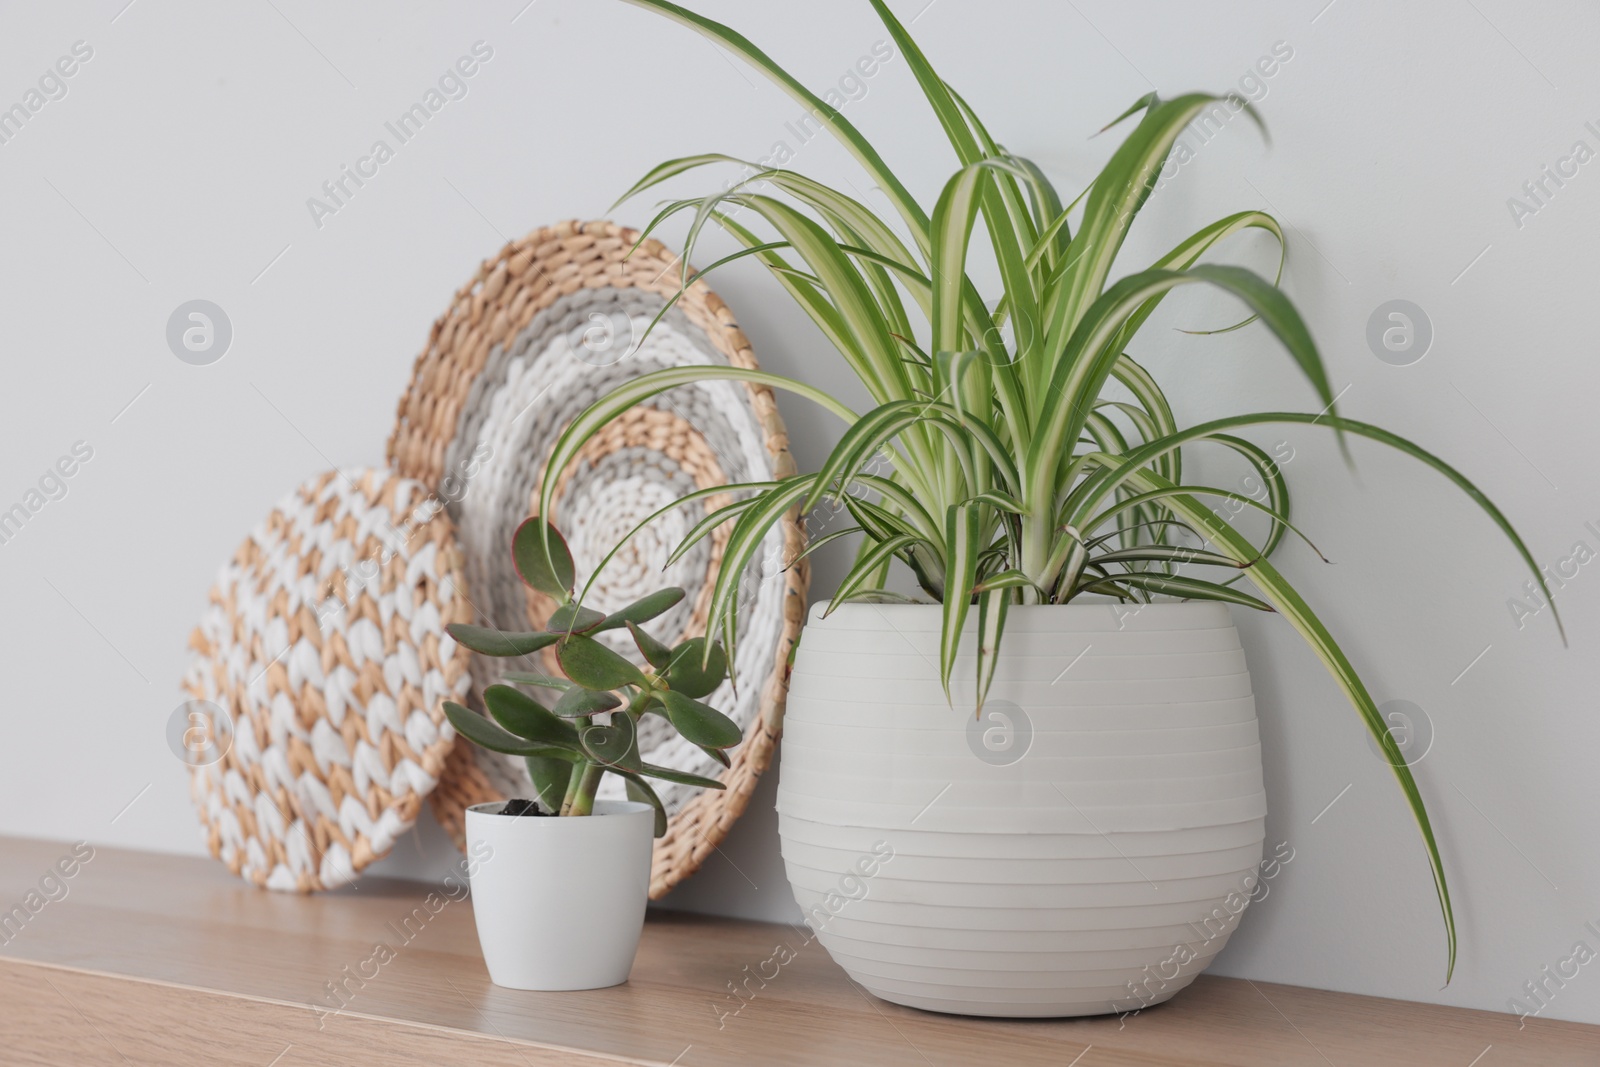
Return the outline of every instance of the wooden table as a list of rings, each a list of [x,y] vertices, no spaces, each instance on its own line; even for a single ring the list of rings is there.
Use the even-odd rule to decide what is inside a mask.
[[[38,911],[0,931],[0,1063],[84,1066],[137,1064],[280,1067],[463,1063],[485,1067],[782,1064],[942,1067],[967,1064],[1138,1065],[1445,1065],[1449,1067],[1600,1065],[1600,1027],[1534,1019],[1522,1030],[1512,1016],[1204,976],[1174,1001],[1125,1020],[993,1021],[930,1014],[878,1001],[854,986],[803,929],[666,913],[651,917],[630,982],[614,989],[569,993],[525,993],[492,986],[481,962],[469,902],[445,886],[374,879],[340,892],[304,897],[249,889],[213,861],[98,848],[88,863],[75,863],[68,844],[0,838],[0,915],[31,898]],[[72,877],[45,877],[64,859]]]

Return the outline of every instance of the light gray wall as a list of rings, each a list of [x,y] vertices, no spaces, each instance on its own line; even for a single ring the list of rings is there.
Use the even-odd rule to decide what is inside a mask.
[[[621,4],[568,0],[463,5],[104,3],[0,8],[0,105],[20,99],[79,40],[94,52],[0,151],[4,254],[0,256],[0,507],[19,501],[80,440],[94,455],[0,552],[0,636],[8,694],[0,772],[0,831],[185,852],[199,848],[182,772],[162,740],[193,624],[217,566],[280,494],[328,464],[377,464],[411,360],[451,293],[504,238],[563,217],[599,217],[624,186],[662,158],[712,149],[758,157],[789,141],[796,166],[829,181],[865,183],[831,143],[793,144],[794,104],[687,32]],[[1124,260],[1141,265],[1204,222],[1244,207],[1273,209],[1289,227],[1286,283],[1322,344],[1346,413],[1388,426],[1447,455],[1508,510],[1545,564],[1600,547],[1593,326],[1600,163],[1585,163],[1533,212],[1507,203],[1581,142],[1600,150],[1599,14],[1583,3],[1444,2],[1149,3],[910,0],[896,5],[930,53],[1004,141],[1075,193],[1117,142],[1089,135],[1146,90],[1229,89],[1276,46],[1293,54],[1262,81],[1271,148],[1238,120],[1204,143],[1153,199]],[[1559,598],[1573,646],[1563,650],[1546,611],[1521,628],[1509,605],[1525,577],[1492,526],[1434,473],[1360,443],[1352,476],[1320,428],[1259,435],[1292,448],[1298,517],[1334,565],[1291,545],[1283,563],[1343,638],[1379,700],[1408,699],[1427,711],[1436,736],[1418,770],[1452,875],[1463,949],[1455,982],[1442,992],[1443,940],[1419,839],[1399,793],[1334,686],[1280,619],[1241,618],[1257,684],[1268,768],[1269,845],[1287,840],[1296,854],[1217,966],[1225,974],[1496,1009],[1570,954],[1600,914],[1594,647],[1600,566],[1580,565]],[[1259,328],[1202,338],[1174,331],[1229,322],[1226,302],[1200,292],[1173,299],[1135,347],[1178,396],[1183,420],[1257,408],[1314,409],[1311,394]],[[864,3],[706,0],[816,87],[835,84],[884,36]],[[795,915],[780,870],[768,782],[752,812],[672,906],[778,918]],[[846,109],[928,203],[953,164],[901,61],[890,61]],[[716,281],[769,367],[843,389],[843,367],[767,278],[736,268]],[[307,201],[478,40],[494,49],[468,87],[336,214],[314,223]],[[222,305],[236,331],[230,352],[212,367],[181,364],[163,338],[169,313],[194,297]],[[1369,315],[1396,298],[1421,306],[1436,334],[1426,358],[1408,367],[1380,362],[1365,340]],[[1554,989],[1546,1015],[1600,1022],[1600,966]],[[816,462],[837,430],[823,415],[785,403],[800,460]],[[420,875],[448,861],[443,836],[426,827],[385,868]],[[1265,244],[1241,238],[1230,252],[1266,268]],[[641,224],[651,207],[635,202],[616,217]]]

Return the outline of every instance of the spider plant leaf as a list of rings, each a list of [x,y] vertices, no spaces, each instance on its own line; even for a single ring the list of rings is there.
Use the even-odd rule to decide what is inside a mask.
[[[574,757],[574,752],[562,746],[532,741],[513,734],[486,718],[473,712],[459,704],[446,701],[444,707],[447,718],[458,734],[473,743],[488,750],[516,756],[536,756],[569,759]]]
[[[542,631],[522,632],[508,632],[490,628],[458,623],[447,625],[447,631],[457,643],[475,652],[496,657],[512,657],[530,654],[555,643],[561,635]]]
[[[736,380],[786,390],[816,402],[848,423],[856,422],[855,414],[825,392],[780,375],[741,367],[713,365],[692,365],[666,368],[648,373],[623,383],[590,406],[567,426],[552,449],[540,497],[540,514],[549,514],[553,507],[558,473],[564,470],[590,438],[613,419],[638,403],[678,386],[713,380]]]
[[[962,299],[968,243],[985,191],[993,188],[995,171],[1012,173],[1020,169],[1005,159],[982,158],[969,163],[948,180],[936,204],[932,225],[934,290],[931,347],[936,350],[956,350],[962,348]],[[1032,281],[1023,265],[1026,257],[1014,234],[1002,245],[1013,253],[1011,268],[1017,277],[1006,277],[1007,305],[1016,329],[1019,347],[1029,347],[1036,324],[1033,311],[1034,298]]]
[[[929,606],[930,602],[882,588],[871,588],[857,591],[847,598],[833,598],[848,603],[895,604]]]
[[[691,278],[687,275],[682,279],[679,289],[666,300],[632,346],[631,352],[640,350],[656,328],[683,296],[690,292],[693,282],[704,278],[730,264],[751,256],[760,257],[767,253],[789,247],[788,242],[778,241],[754,245],[724,256],[701,269],[694,271]],[[684,271],[689,271],[687,253],[683,259]]]
[[[743,161],[722,153],[705,153],[666,161],[653,168],[614,202],[608,210],[608,214],[636,195],[669,179],[697,168],[718,163],[739,163]]]
[[[854,534],[863,532],[863,528],[858,525],[844,529],[835,531],[813,540],[791,560],[786,569],[791,568],[801,560],[806,558],[819,549],[837,540]]]
[[[561,747],[575,747],[578,739],[573,727],[527,694],[509,685],[497,684],[485,688],[484,699],[490,714],[499,725],[513,734],[533,742]]]
[[[1003,176],[1022,169],[999,155],[998,150],[969,108],[965,110],[943,79],[938,76],[916,42],[882,0],[870,1],[902,54],[966,170],[973,167],[994,168]],[[1020,345],[1030,346],[1035,329],[1033,280],[1025,265],[1025,247],[1032,242],[1031,220],[1020,202],[1013,179],[982,184],[981,195],[987,230],[1012,307]],[[932,240],[930,262],[956,263],[955,278],[943,274],[944,264],[932,271],[941,282],[959,286],[964,275],[964,253],[956,257],[949,249],[941,249],[939,209],[937,205],[929,234]],[[933,339],[933,348],[958,349],[941,330],[942,319],[936,292]],[[963,225],[970,231],[970,219]]]
[[[821,496],[835,486],[847,486],[857,472],[890,441],[906,428],[923,421],[932,405],[926,401],[907,399],[883,404],[850,426],[815,476],[813,488],[799,507],[802,512],[808,512],[815,507]]]
[[[695,490],[675,499],[648,515],[631,529],[611,548],[594,569],[578,599],[586,599],[596,580],[615,556],[638,534],[660,517],[675,509],[716,496],[746,491],[757,491],[777,485],[777,482],[750,482],[718,485]]]
[[[1295,589],[1268,561],[1255,556],[1255,549],[1228,524],[1195,499],[1179,496],[1172,498],[1171,508],[1208,538],[1221,551],[1241,561],[1254,560],[1246,576],[1301,635],[1354,706],[1390,764],[1423,837],[1445,925],[1447,940],[1447,983],[1453,974],[1457,942],[1454,918],[1443,863],[1424,802],[1411,771],[1365,685],[1337,642]],[[1135,471],[1131,480],[1142,489],[1170,488],[1158,475],[1147,471]],[[1350,419],[1346,428],[1358,433]]]
[[[1176,518],[1167,517],[1148,521],[1144,525],[1148,527],[1159,527],[1179,530],[1198,537],[1198,533],[1187,524]],[[1119,532],[1113,532],[1085,540],[1083,544],[1091,551],[1102,546],[1114,538],[1120,536]]]
[[[975,715],[980,715],[995,674],[1000,644],[1009,607],[1014,594],[1012,588],[992,585],[981,590],[978,596],[979,615],[978,619],[977,680]]]
[[[747,566],[761,550],[767,534],[773,525],[793,509],[797,500],[811,488],[814,479],[809,476],[796,476],[786,480],[777,488],[766,491],[759,496],[756,504],[744,511],[736,521],[725,545],[723,559],[714,584],[708,614],[708,627],[714,629],[719,626],[729,629],[736,614],[740,583]],[[735,652],[731,645],[726,650],[731,660]],[[787,561],[777,560],[775,570]]]
[[[1273,285],[1280,283],[1286,259],[1287,246],[1280,224],[1271,216],[1263,212],[1251,210],[1236,213],[1212,223],[1191,235],[1150,266],[1159,269],[1184,270],[1194,265],[1204,253],[1225,238],[1252,228],[1264,230],[1273,236],[1278,246],[1278,263]],[[1162,293],[1155,296],[1130,317],[1124,328],[1121,340],[1124,344],[1136,334],[1167,294]],[[1227,327],[1208,331],[1181,331],[1201,335],[1226,333],[1242,328],[1256,320],[1253,315]]]
[[[990,491],[967,498],[963,503],[982,503],[1001,511],[1010,514],[1020,515],[1025,513],[1021,503],[1014,498],[998,491]]]
[[[1175,418],[1163,391],[1146,369],[1123,353],[1118,358],[1112,372],[1114,378],[1133,394],[1139,404],[1155,424],[1156,434],[1147,435],[1147,440],[1175,432],[1177,428]],[[1163,476],[1175,482],[1182,480],[1181,449],[1166,454],[1163,458],[1167,462],[1159,469]]]
[[[660,226],[672,217],[684,211],[698,206],[703,197],[698,197],[665,202],[639,234],[625,255],[630,258]]]
[[[963,451],[971,456],[973,464],[987,460],[982,469],[986,472],[993,468],[1006,486],[1017,486],[1021,484],[1011,448],[981,419],[957,411],[941,403],[931,410],[928,417],[930,424],[940,431],[958,452],[958,457]],[[984,482],[980,480],[968,483],[981,488]],[[975,449],[970,446],[974,443],[980,446]]]
[[[1186,442],[1210,437],[1218,433],[1245,426],[1279,423],[1288,424],[1323,425],[1337,433],[1366,437],[1389,446],[1425,464],[1446,477],[1484,512],[1510,542],[1535,579],[1552,608],[1552,616],[1565,643],[1565,631],[1543,574],[1531,553],[1508,519],[1478,487],[1445,461],[1405,438],[1371,424],[1328,413],[1269,412],[1227,417],[1200,424],[1164,437],[1133,450],[1115,467],[1105,469],[1089,480],[1094,483],[1092,497],[1102,498],[1124,480],[1137,482],[1141,476],[1139,469],[1156,456],[1179,447]]]
[[[913,339],[897,332],[894,338],[910,351],[912,360],[922,367],[932,368],[932,360]]]
[[[858,245],[880,258],[880,264],[896,264],[907,270],[915,270],[913,256],[892,229],[862,203],[822,183],[794,171],[780,168],[764,171],[762,177],[830,219],[837,229],[841,226],[851,231],[856,240],[841,241],[842,245]]]
[[[976,420],[988,425],[988,415],[992,405],[992,390],[986,376],[988,367],[980,350],[940,350],[933,356],[935,399],[942,404],[948,403],[956,413],[964,419]]]
[[[897,553],[921,541],[916,535],[902,534],[873,543],[856,562],[839,586],[832,601],[824,613],[824,617],[832,613],[836,606],[864,587],[886,562],[895,557]]]
[[[983,578],[975,585],[974,592],[980,594],[994,590],[1038,589],[1037,585],[1022,571],[1013,568],[994,573]]]
[[[976,505],[952,505],[947,509],[945,538],[947,546],[946,573],[946,594],[944,598],[940,650],[940,669],[941,681],[948,700],[950,696],[950,681],[972,597],[971,591],[976,582],[977,559],[982,550],[980,514]]]
[[[918,543],[911,544],[907,555],[902,558],[910,568],[920,587],[936,600],[942,600],[945,586],[943,558],[948,552],[943,546],[936,552],[908,522],[869,502],[846,494],[844,499],[847,509],[867,531],[872,542],[880,543],[899,534],[906,534],[916,539]],[[862,553],[871,551],[872,545],[864,542],[862,546]],[[886,557],[885,568],[889,561]]]
[[[880,187],[907,225],[911,233],[925,247],[928,219],[916,201],[888,167],[876,150],[838,110],[808,89],[737,31],[665,0],[626,0],[631,3],[660,13],[704,35],[717,45],[742,59],[781,88],[834,136],[847,151],[851,153]]]
[[[667,715],[677,732],[692,743],[706,748],[725,749],[738,744],[743,740],[743,732],[737,723],[715,708],[675,690],[666,690],[659,694]]]
[[[1102,566],[1113,563],[1155,562],[1220,566],[1242,569],[1244,565],[1226,555],[1184,546],[1160,545],[1143,545],[1090,555],[1093,562]]]
[[[897,510],[910,524],[915,531],[920,533],[934,546],[942,545],[942,526],[934,521],[930,513],[916,497],[904,487],[890,478],[858,472],[853,481],[864,488],[877,492],[886,504]]]
[[[841,352],[878,403],[909,396],[909,380],[891,330],[864,279],[848,255],[830,237],[820,224],[783,201],[763,195],[743,195],[729,198],[729,202],[753,209],[774,227],[818,277],[855,343]]]
[[[767,181],[814,209],[834,232],[840,247],[859,260],[863,275],[884,312],[891,329],[903,335],[911,333],[911,326],[886,264],[892,265],[898,270],[915,271],[911,254],[890,228],[862,204],[823,184],[789,170],[779,168],[759,171],[752,180]],[[913,289],[913,297],[920,295]]]
[[[1291,501],[1287,481],[1283,476],[1280,463],[1259,446],[1249,441],[1231,435],[1215,434],[1204,440],[1217,443],[1233,450],[1245,458],[1259,477],[1268,497],[1266,503],[1276,515],[1282,515],[1285,521],[1290,514]],[[1275,519],[1261,550],[1263,555],[1270,556],[1281,542],[1287,530],[1286,522]]]
[[[1030,271],[1038,270],[1043,266],[1049,267],[1045,286],[1049,286],[1049,278],[1057,277],[1067,264],[1069,252],[1073,245],[1069,221],[1071,213],[1089,194],[1094,186],[1092,182],[1070,203],[1056,211],[1051,222],[1041,230],[1032,249],[1027,253],[1026,266]],[[1021,159],[1025,167],[1033,168],[1033,164]]]
[[[1054,281],[1044,351],[1059,351],[1076,326],[1083,312],[1102,289],[1129,229],[1151,192],[1173,143],[1188,124],[1219,97],[1194,92],[1169,100],[1151,100],[1138,126],[1121,144],[1093,182],[1074,244],[1075,254],[1069,254],[1059,278]],[[1044,381],[1039,377],[1028,384],[1036,387]]]
[[[608,691],[595,691],[574,687],[565,692],[552,708],[552,714],[563,719],[585,718],[592,715],[611,711],[621,706],[621,701],[615,694]]]
[[[1092,533],[1117,515],[1144,504],[1160,501],[1181,493],[1185,495],[1215,497],[1233,502],[1260,512],[1268,517],[1278,526],[1294,533],[1324,562],[1329,561],[1317,545],[1297,526],[1269,505],[1244,494],[1220,488],[1196,485],[1184,485],[1141,493],[1125,499],[1090,519],[1081,521],[1081,529],[1087,533]],[[1267,554],[1264,547],[1260,554]]]
[[[613,690],[627,685],[644,686],[647,682],[637,666],[605,645],[589,637],[574,635],[563,641],[557,650],[557,657],[564,672],[576,683],[586,689],[600,691]]]
[[[1062,255],[1070,244],[1071,232],[1067,224],[1068,209],[1064,208],[1056,189],[1039,166],[1027,158],[1011,155],[1011,159],[1025,174],[1030,208],[1033,218],[1034,248],[1047,248],[1053,256]],[[1031,271],[1035,266],[1031,249],[1025,267]]]
[[[962,315],[969,343],[983,350],[987,367],[994,371],[994,383],[1001,415],[1013,434],[1020,438],[1028,422],[1028,410],[1023,398],[1022,386],[1013,361],[1003,342],[995,319],[985,306],[976,288],[968,279],[962,285]],[[912,293],[930,317],[933,287],[927,276],[903,264],[863,248],[843,246],[850,255],[876,263],[891,271]],[[896,339],[906,343],[904,337]]]
[[[1023,498],[1032,507],[1051,497],[1056,458],[1068,452],[1084,427],[1092,403],[1119,360],[1121,352],[1108,347],[1127,317],[1152,296],[1184,284],[1208,283],[1235,295],[1255,312],[1283,344],[1310,381],[1329,412],[1335,403],[1322,360],[1301,317],[1280,291],[1246,269],[1207,264],[1182,272],[1149,270],[1118,280],[1091,306],[1069,342],[1046,390],[1050,404],[1030,445],[1024,467],[1028,485]]]
[[[1157,574],[1146,572],[1119,573],[1113,577],[1083,583],[1080,588],[1086,592],[1122,595],[1118,590],[1135,589],[1191,600],[1211,600],[1241,605],[1265,612],[1273,612],[1272,605],[1230,586],[1182,576]]]
[[[854,495],[846,494],[841,498],[848,511],[867,532],[870,539],[878,541],[900,534],[918,536],[920,532],[916,524],[909,518],[894,513],[884,507]]]
[[[1160,102],[1159,92],[1151,91],[1138,99],[1123,112],[1109,122],[1097,132],[1096,136],[1106,132],[1118,125],[1129,117],[1137,113],[1153,107]]]
[[[757,258],[819,329],[830,343],[853,367],[864,358],[856,339],[840,312],[829,300],[819,279],[795,268],[788,260],[773,251],[763,251]],[[754,248],[766,243],[726,213],[718,212],[712,216],[722,229],[748,248]]]

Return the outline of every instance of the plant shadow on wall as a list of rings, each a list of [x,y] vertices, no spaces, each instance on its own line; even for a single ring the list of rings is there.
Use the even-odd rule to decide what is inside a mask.
[[[548,469],[562,471],[594,433],[628,407],[686,382],[718,378],[765,384],[816,402],[849,425],[819,472],[733,488],[743,494],[693,527],[690,542],[732,523],[710,610],[710,625],[732,655],[739,579],[769,527],[792,509],[841,502],[856,524],[817,540],[808,553],[854,532],[865,535],[831,605],[907,600],[885,588],[891,565],[905,566],[927,600],[943,606],[938,668],[947,697],[962,642],[976,641],[976,703],[989,691],[1010,608],[1100,597],[1135,606],[1160,598],[1219,602],[1281,613],[1315,652],[1387,756],[1423,838],[1445,926],[1449,977],[1455,964],[1456,935],[1445,871],[1422,795],[1369,693],[1340,644],[1270,559],[1289,533],[1306,540],[1290,519],[1290,490],[1273,455],[1236,432],[1270,424],[1325,425],[1349,460],[1349,438],[1368,438],[1414,457],[1458,486],[1508,538],[1548,598],[1544,578],[1508,519],[1461,472],[1408,439],[1338,413],[1322,358],[1300,314],[1273,282],[1239,266],[1200,262],[1224,239],[1247,230],[1264,231],[1286,252],[1280,224],[1262,211],[1239,211],[1196,231],[1146,268],[1113,279],[1118,252],[1184,128],[1218,101],[1235,103],[1260,123],[1247,101],[1201,93],[1141,98],[1109,125],[1138,120],[1092,183],[1067,203],[1036,165],[1005,150],[930,63],[883,0],[871,0],[961,161],[929,213],[841,111],[807,89],[740,33],[663,0],[629,0],[695,30],[767,76],[818,120],[852,155],[895,210],[891,218],[812,178],[714,153],[663,162],[622,198],[708,164],[744,167],[743,181],[711,195],[666,203],[645,232],[682,213],[690,217],[685,263],[708,225],[731,235],[741,248],[701,273],[747,258],[760,262],[810,317],[871,394],[872,409],[859,414],[819,388],[778,374],[731,367],[672,367],[629,381],[574,420],[553,449]],[[1157,380],[1130,353],[1142,329],[1170,291],[1198,283],[1241,301],[1249,316],[1210,335],[1262,325],[1274,335],[1312,387],[1320,412],[1276,411],[1223,417],[1181,429]],[[1265,500],[1186,479],[1185,448],[1204,445],[1237,455],[1266,486]],[[980,220],[1003,290],[986,297],[967,274],[969,248]],[[538,511],[552,516],[555,478],[547,478]],[[887,474],[867,471],[880,452],[893,465]],[[735,220],[734,213],[760,220],[764,233]],[[1265,528],[1253,537],[1240,512]]]

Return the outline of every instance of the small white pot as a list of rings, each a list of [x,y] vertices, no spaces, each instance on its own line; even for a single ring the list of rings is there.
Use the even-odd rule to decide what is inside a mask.
[[[649,804],[627,801],[595,801],[593,815],[585,817],[517,817],[497,814],[504,802],[473,805],[465,814],[469,853],[479,861],[470,878],[474,913],[482,951],[492,981],[499,986],[531,990],[576,990],[614,986],[627,981],[641,935],[647,903],[655,816]]]
[[[1226,943],[1260,881],[1265,807],[1257,723],[1244,655],[1226,607],[1215,603],[1105,604],[1012,607],[983,719],[974,716],[975,636],[968,630],[947,701],[939,679],[940,607],[846,604],[824,620],[817,604],[802,635],[787,701],[778,798],[783,855],[794,895],[823,945],[856,982],[884,1000],[935,1011],[992,1016],[1071,1016],[1135,1010],[1168,999],[1191,981]]]

